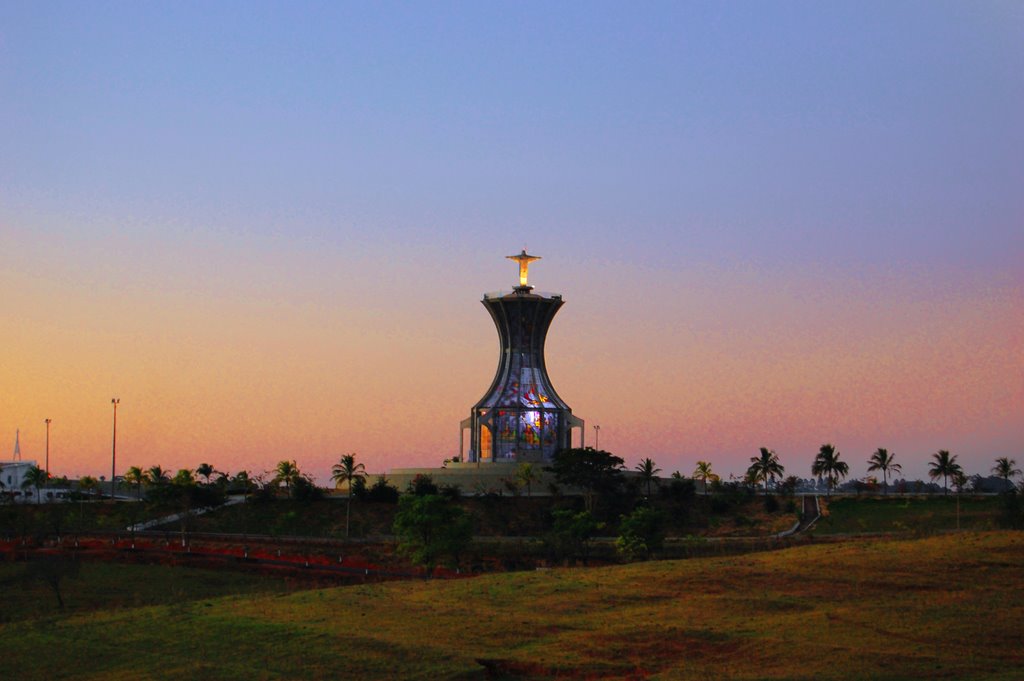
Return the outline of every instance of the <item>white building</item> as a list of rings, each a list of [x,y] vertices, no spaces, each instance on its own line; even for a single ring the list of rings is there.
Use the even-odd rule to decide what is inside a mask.
[[[3,486],[0,492],[16,500],[23,500],[27,497],[35,499],[35,489],[23,490],[22,485],[29,470],[37,465],[36,461],[28,461],[16,460],[14,461],[0,461],[0,482]]]

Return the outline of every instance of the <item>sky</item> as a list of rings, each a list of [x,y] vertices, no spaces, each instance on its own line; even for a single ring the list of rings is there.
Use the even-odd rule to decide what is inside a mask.
[[[893,450],[907,478],[925,477],[930,454],[948,448],[970,473],[988,473],[997,456],[1024,457],[1024,4],[1013,2],[588,2],[396,3],[0,2],[0,449],[8,458],[19,428],[23,458],[43,459],[49,417],[51,473],[110,475],[113,397],[118,397],[117,466],[265,471],[287,458],[323,483],[342,454],[354,452],[370,472],[438,464],[459,451],[459,423],[489,386],[497,363],[497,336],[480,298],[517,283],[517,266],[503,258],[524,248],[544,258],[531,267],[530,283],[567,301],[551,325],[546,356],[552,383],[567,403],[629,467],[650,456],[664,472],[690,473],[701,458],[724,476],[742,473],[762,445],[776,450],[787,473],[807,477],[820,444],[833,442],[858,478],[876,447]]]

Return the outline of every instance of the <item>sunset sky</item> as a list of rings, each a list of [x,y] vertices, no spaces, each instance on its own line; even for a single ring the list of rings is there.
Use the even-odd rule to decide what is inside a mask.
[[[111,397],[118,396],[118,473],[131,465],[265,471],[287,457],[323,482],[340,455],[354,451],[370,472],[438,464],[458,451],[459,422],[488,388],[497,364],[497,334],[479,298],[517,283],[517,266],[503,258],[524,248],[544,258],[531,267],[531,284],[566,298],[549,334],[547,365],[556,390],[630,468],[648,455],[668,474],[706,458],[723,475],[742,473],[760,445],[776,449],[787,472],[807,478],[818,446],[832,441],[859,478],[874,448],[894,450],[907,478],[925,477],[930,453],[949,448],[970,473],[987,473],[998,455],[1024,460],[1024,4],[1017,2],[885,2],[148,3],[0,2],[0,457],[9,458],[19,428],[23,456],[42,460],[49,417],[54,474],[110,474]]]

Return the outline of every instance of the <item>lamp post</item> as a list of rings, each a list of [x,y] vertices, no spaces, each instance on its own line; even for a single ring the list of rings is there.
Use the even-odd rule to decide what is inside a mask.
[[[46,417],[45,421],[46,427],[46,449],[45,468],[46,480],[49,481],[49,442],[50,426],[52,419]]]
[[[594,425],[595,439],[595,449],[600,450],[599,443],[600,425]]]
[[[119,398],[112,398],[111,402],[113,406],[113,429],[112,452],[112,464],[111,487],[111,500],[113,503],[115,496],[116,474],[116,438],[117,416],[117,407],[120,401]]]

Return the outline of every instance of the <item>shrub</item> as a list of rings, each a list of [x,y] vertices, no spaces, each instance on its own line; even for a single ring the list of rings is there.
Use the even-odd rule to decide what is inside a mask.
[[[398,502],[400,494],[397,488],[389,484],[385,476],[381,475],[374,484],[366,492],[366,501],[394,504]]]
[[[415,563],[426,567],[429,573],[440,560],[446,559],[450,564],[457,565],[461,554],[468,545],[472,537],[472,517],[449,499],[439,495],[401,496],[393,528],[399,539],[399,551],[406,555]]]
[[[350,490],[350,494],[356,499],[361,501],[366,499],[368,490],[367,490],[365,477],[360,476],[354,478],[351,483]]]
[[[457,500],[462,497],[461,488],[458,484],[451,483],[453,484],[445,484],[441,485],[439,491],[440,495],[451,500]]]
[[[624,558],[629,561],[646,559],[653,553],[661,550],[664,541],[663,516],[659,511],[645,507],[640,507],[620,520],[620,535],[616,541],[616,551]]]
[[[425,474],[418,474],[408,483],[406,491],[409,494],[417,496],[439,495],[440,491],[438,487],[433,481],[432,476]]]
[[[322,498],[323,494],[321,490],[309,479],[304,476],[300,476],[295,479],[292,485],[291,495],[294,500],[302,502],[310,502]]]
[[[590,511],[578,511],[566,509],[552,511],[552,527],[544,537],[543,541],[548,558],[556,563],[568,559],[580,559],[585,563],[589,556],[589,542],[599,530],[604,528],[604,523],[599,522]]]

